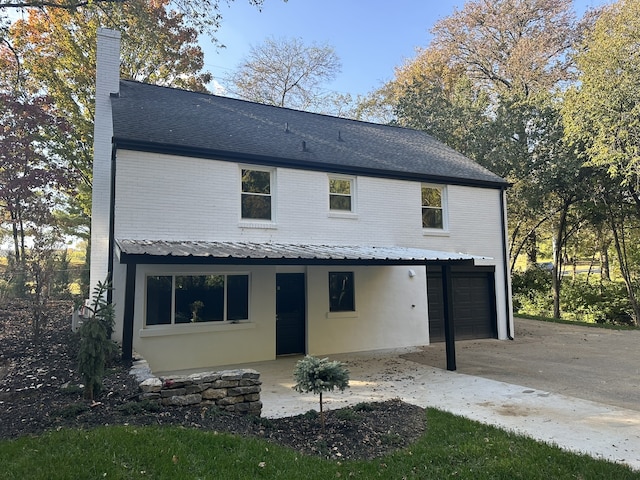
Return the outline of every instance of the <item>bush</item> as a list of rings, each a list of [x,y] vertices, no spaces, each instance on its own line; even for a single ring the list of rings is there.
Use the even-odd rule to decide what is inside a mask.
[[[632,309],[628,299],[625,284],[618,282],[611,282],[591,283],[577,279],[571,282],[565,282],[562,289],[561,304],[563,310],[577,320],[589,322],[629,325],[633,325]]]
[[[516,313],[532,315],[549,316],[553,313],[552,282],[552,274],[547,270],[539,268],[534,268],[521,272],[514,272],[512,275],[512,296],[514,309]]]
[[[311,392],[315,394],[319,394],[321,423],[323,431],[325,425],[322,398],[323,391],[332,391],[336,388],[342,391],[348,387],[349,377],[349,372],[340,361],[329,361],[328,358],[320,359],[311,356],[307,356],[303,359],[298,361],[294,370],[294,377],[296,384],[292,387],[297,391],[303,393]]]

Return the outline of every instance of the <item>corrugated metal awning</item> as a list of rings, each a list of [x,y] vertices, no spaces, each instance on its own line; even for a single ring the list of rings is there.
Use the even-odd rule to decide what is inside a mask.
[[[169,263],[284,264],[338,264],[342,263],[361,264],[412,264],[430,262],[461,262],[472,263],[476,260],[489,258],[461,253],[446,252],[395,246],[362,246],[237,242],[213,242],[116,239],[116,243],[121,263]]]

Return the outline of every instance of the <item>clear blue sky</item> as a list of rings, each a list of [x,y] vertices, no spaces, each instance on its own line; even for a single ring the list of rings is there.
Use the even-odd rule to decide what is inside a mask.
[[[216,51],[207,39],[202,39],[201,43],[205,51],[206,68],[217,78],[223,78],[231,72],[249,52],[251,45],[258,45],[269,37],[283,38],[298,37],[308,44],[315,42],[333,46],[342,63],[341,72],[328,89],[354,95],[368,93],[394,77],[394,68],[415,56],[416,48],[426,46],[431,39],[429,31],[436,21],[453,13],[455,8],[459,10],[464,6],[465,0],[287,0],[265,0],[261,12],[249,5],[248,0],[236,0],[228,7],[223,3],[220,9],[224,20],[216,38],[227,48]],[[605,0],[574,0],[575,11],[580,15],[588,8],[612,2]]]

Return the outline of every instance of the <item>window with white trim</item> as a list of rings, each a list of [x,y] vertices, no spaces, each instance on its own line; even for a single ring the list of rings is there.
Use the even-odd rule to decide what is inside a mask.
[[[241,168],[241,218],[244,220],[273,220],[273,172],[269,170],[246,168]]]
[[[199,323],[208,322],[235,322],[249,319],[249,274],[203,274],[201,275],[151,275],[146,277],[146,311],[145,326]]]
[[[447,226],[446,195],[446,187],[426,184],[422,184],[421,188],[422,210],[422,227],[425,229],[446,230]]]
[[[355,180],[353,177],[339,176],[329,176],[329,207],[330,211],[335,212],[351,213],[355,211],[355,200],[354,196],[355,184]]]

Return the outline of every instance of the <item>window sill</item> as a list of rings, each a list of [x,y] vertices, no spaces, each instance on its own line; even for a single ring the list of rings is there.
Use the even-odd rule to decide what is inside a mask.
[[[358,218],[358,214],[353,212],[343,212],[331,211],[327,214],[329,218],[335,218],[352,219],[356,219]]]
[[[425,236],[438,236],[445,237],[450,235],[450,233],[448,230],[432,229],[423,229],[422,233],[424,237]]]
[[[213,332],[224,332],[249,329],[255,328],[255,323],[246,321],[237,323],[227,322],[211,323],[195,325],[190,324],[180,325],[171,325],[151,326],[139,330],[139,338],[152,337],[169,336],[187,334],[199,334]]]
[[[355,311],[346,311],[344,312],[327,312],[326,314],[326,318],[330,319],[335,318],[359,318],[359,312]]]
[[[240,228],[261,229],[277,229],[277,224],[273,222],[248,221],[240,221],[238,225]]]

